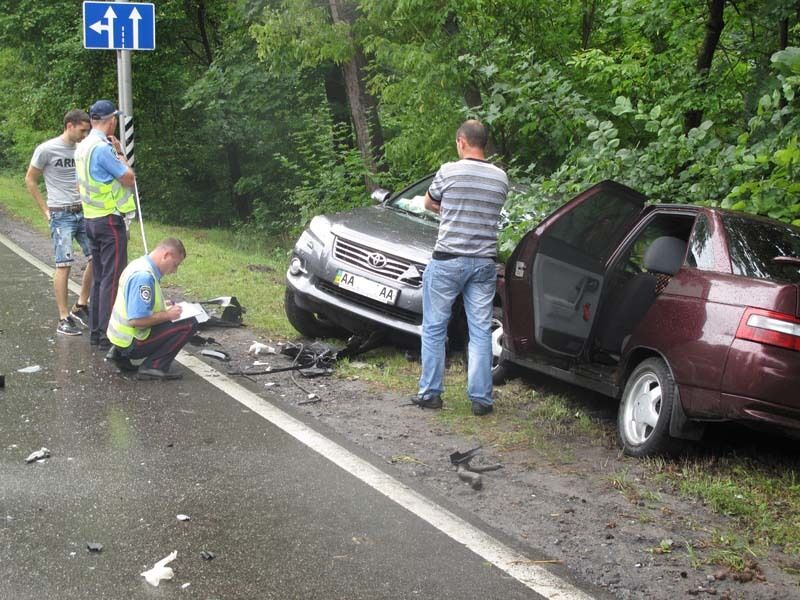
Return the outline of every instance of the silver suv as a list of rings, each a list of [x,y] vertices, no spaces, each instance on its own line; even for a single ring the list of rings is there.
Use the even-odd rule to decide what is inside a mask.
[[[349,333],[366,333],[379,329],[386,329],[416,337],[421,335],[422,311],[422,274],[431,257],[437,236],[438,216],[424,208],[424,198],[434,175],[430,175],[392,196],[384,190],[378,190],[371,195],[379,204],[336,214],[315,216],[299,238],[293,250],[288,269],[285,296],[285,310],[290,323],[302,334],[309,337],[340,337]]]

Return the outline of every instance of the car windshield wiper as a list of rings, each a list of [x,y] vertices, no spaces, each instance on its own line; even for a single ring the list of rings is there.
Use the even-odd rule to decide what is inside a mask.
[[[400,212],[426,220],[438,222],[437,218],[427,211],[424,211],[420,213],[415,212],[408,209],[403,208],[396,205],[389,205],[389,207]]]
[[[770,259],[773,261],[781,264],[785,264],[800,265],[800,258],[787,256],[777,256]]]

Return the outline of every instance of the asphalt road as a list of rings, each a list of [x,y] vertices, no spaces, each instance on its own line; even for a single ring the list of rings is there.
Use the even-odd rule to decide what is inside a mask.
[[[185,379],[173,382],[140,382],[120,376],[88,343],[88,336],[68,337],[56,334],[51,279],[0,244],[0,374],[5,375],[5,388],[0,391],[0,599],[147,598],[186,597],[232,599],[291,598],[365,598],[508,599],[541,597],[516,579],[302,443],[184,367]],[[148,584],[140,574],[175,549],[174,579],[155,587]],[[44,446],[53,454],[42,462],[25,463],[26,456]],[[24,374],[17,369],[40,365],[40,372]],[[87,543],[103,544],[102,552],[89,552]],[[203,550],[216,555],[211,561],[200,556]]]

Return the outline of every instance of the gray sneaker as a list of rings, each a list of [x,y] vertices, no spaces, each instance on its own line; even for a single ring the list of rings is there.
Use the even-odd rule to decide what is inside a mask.
[[[74,320],[78,322],[78,324],[85,328],[89,328],[89,321],[88,306],[84,305],[79,305],[76,303],[72,308],[69,316]]]
[[[71,315],[66,318],[60,320],[57,329],[57,333],[64,335],[73,336],[81,335],[82,332],[75,322]]]

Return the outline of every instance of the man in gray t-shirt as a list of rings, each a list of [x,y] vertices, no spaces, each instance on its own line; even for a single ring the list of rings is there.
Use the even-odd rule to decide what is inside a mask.
[[[496,249],[498,220],[508,191],[508,180],[504,171],[485,160],[484,152],[488,137],[486,129],[478,120],[468,120],[461,125],[456,135],[456,144],[459,160],[442,165],[432,181],[425,199],[425,208],[440,214],[438,237],[432,257],[423,274],[423,316],[421,350],[422,369],[417,396],[411,402],[422,408],[438,409],[442,407],[441,395],[444,390],[445,345],[448,324],[456,298],[461,294],[469,331],[467,391],[474,415],[483,416],[493,412],[491,329],[494,297],[496,293]]]
[[[27,189],[49,222],[55,257],[54,289],[59,315],[57,333],[65,335],[81,335],[78,321],[85,326],[89,323],[87,305],[92,282],[92,262],[88,263],[82,279],[81,292],[72,309],[68,310],[68,285],[70,269],[73,262],[73,241],[77,241],[86,256],[91,258],[77,183],[74,158],[75,145],[85,138],[91,128],[90,116],[83,110],[75,109],[65,114],[63,134],[39,144],[35,150],[25,177]],[[38,184],[43,175],[48,199],[43,198]]]

